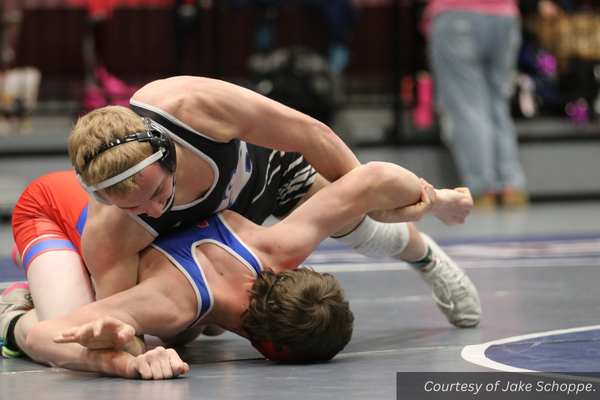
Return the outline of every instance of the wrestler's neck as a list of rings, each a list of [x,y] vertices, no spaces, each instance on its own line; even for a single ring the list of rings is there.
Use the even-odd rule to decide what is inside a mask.
[[[177,161],[175,205],[184,205],[203,197],[212,186],[215,176],[212,167],[203,159],[195,154],[185,147],[176,143]]]

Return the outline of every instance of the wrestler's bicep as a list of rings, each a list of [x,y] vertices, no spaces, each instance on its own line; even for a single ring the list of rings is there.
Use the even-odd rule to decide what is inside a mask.
[[[96,284],[96,298],[102,298],[127,289],[136,284],[139,258],[139,252],[148,246],[153,241],[154,237],[131,218],[125,215],[127,219],[117,218],[101,213],[88,219],[82,235],[82,250],[88,269]]]

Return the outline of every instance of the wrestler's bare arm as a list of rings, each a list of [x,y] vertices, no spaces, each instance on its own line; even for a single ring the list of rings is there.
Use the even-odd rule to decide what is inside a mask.
[[[259,235],[248,238],[268,261],[269,265],[274,265],[281,270],[296,267],[326,238],[351,219],[366,213],[377,217],[383,222],[401,222],[419,220],[425,212],[433,212],[437,207],[438,216],[447,223],[451,221],[462,222],[473,204],[470,194],[464,189],[435,191],[432,186],[409,171],[395,164],[379,162],[372,162],[357,168],[317,193],[280,223],[266,229]]]
[[[140,338],[136,336],[135,329],[130,325],[110,316],[106,316],[91,322],[64,330],[61,336],[54,338],[54,343],[77,343],[90,349],[119,349],[135,356],[146,352],[145,342]]]
[[[163,80],[155,81],[145,86],[134,95],[133,99],[162,109],[198,131],[219,141],[226,142],[234,138],[265,147],[283,151],[299,151],[317,171],[330,181],[334,181],[360,164],[354,154],[334,132],[324,124],[308,116],[245,88],[217,80],[198,77],[174,77]]]
[[[175,350],[158,347],[147,352],[140,352],[139,339],[132,336],[131,341],[120,346],[123,350],[116,348],[108,348],[92,349],[67,340],[63,342],[68,344],[49,344],[49,335],[43,340],[39,338],[41,332],[58,332],[61,325],[79,323],[92,317],[90,314],[82,314],[78,317],[75,311],[66,316],[55,320],[48,320],[43,323],[54,324],[41,330],[35,328],[32,332],[37,342],[44,343],[43,347],[32,346],[33,351],[39,354],[43,352],[44,356],[53,361],[50,365],[69,369],[96,372],[132,379],[153,379],[157,380],[174,378],[189,371],[187,363],[183,362]],[[104,317],[97,320],[106,322],[108,318]],[[85,307],[76,311],[88,311]],[[132,349],[135,345],[139,348]]]
[[[274,265],[281,269],[295,268],[324,240],[346,224],[348,220],[375,210],[385,210],[385,222],[404,222],[408,219],[402,208],[418,203],[422,198],[424,184],[411,172],[394,164],[374,162],[356,168],[340,179],[318,192],[281,222],[264,230],[260,235],[251,235],[247,238],[242,236],[245,241],[252,241],[251,245],[267,259],[269,265]],[[430,198],[424,199],[428,204],[436,199],[432,186],[426,185]],[[421,211],[425,212],[429,209],[428,205]]]
[[[33,328],[27,338],[27,346],[42,358],[57,366],[77,370],[100,372],[130,378],[159,379],[173,377],[186,372],[188,368],[174,352],[157,349],[135,357],[121,349],[125,349],[136,355],[143,349],[133,342],[134,348],[106,349],[90,349],[72,341],[85,341],[93,347],[102,347],[123,346],[132,333],[127,326],[122,333],[124,325],[130,326],[136,335],[147,334],[159,336],[171,336],[186,329],[196,316],[197,304],[195,293],[185,276],[179,272],[155,249],[143,252],[139,276],[140,283],[132,288],[95,302],[75,310],[62,317],[42,322]],[[89,322],[100,321],[100,334],[96,340],[90,337],[74,339],[77,334],[89,335]],[[166,372],[160,369],[156,372],[152,365],[168,365]],[[67,338],[60,343],[54,342],[55,338],[61,337],[66,333]],[[111,335],[111,329],[116,330],[116,337]],[[113,318],[120,322],[111,325]],[[121,332],[124,336],[119,338]]]
[[[52,343],[52,338],[61,336],[61,332],[66,333],[73,333],[71,327],[78,325],[86,326],[87,322],[96,318],[100,321],[106,322],[109,318],[101,316],[104,311],[109,311],[133,324],[138,324],[128,316],[118,313],[117,309],[103,308],[103,300],[78,309],[60,318],[45,321],[37,325],[30,333],[27,340],[31,350],[50,362],[52,366],[92,372],[97,372],[134,379],[166,379],[173,378],[188,371],[188,365],[182,361],[174,350],[166,350],[161,347],[146,352],[139,339],[134,336],[128,336],[131,340],[125,343],[120,343],[120,348],[113,348],[104,341],[104,346],[109,348],[93,349],[65,340],[62,344]],[[92,339],[87,341],[93,346],[103,347]],[[132,329],[131,325],[125,325]]]
[[[114,206],[108,206],[102,205],[91,199],[88,211],[88,218],[82,236],[82,249],[86,264],[95,283],[96,298],[101,299],[134,286],[137,282],[137,278],[139,259],[139,252],[145,248],[153,241],[154,237],[123,211]]]

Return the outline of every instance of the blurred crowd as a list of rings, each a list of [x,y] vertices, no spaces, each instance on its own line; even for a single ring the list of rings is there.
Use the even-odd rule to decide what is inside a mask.
[[[388,78],[386,91],[398,96],[398,105],[410,110],[410,126],[416,130],[439,129],[441,137],[452,151],[462,179],[482,204],[494,204],[500,195],[506,204],[527,204],[526,182],[518,164],[517,147],[512,118],[533,118],[541,116],[558,116],[580,123],[598,119],[600,115],[600,17],[595,0],[263,0],[3,0],[0,5],[0,135],[28,133],[27,115],[35,110],[39,93],[45,82],[45,65],[23,65],[18,56],[24,23],[31,10],[72,9],[84,10],[79,25],[82,73],[80,99],[82,113],[111,104],[127,106],[130,97],[144,82],[139,79],[128,81],[135,73],[123,76],[111,69],[114,61],[115,33],[118,24],[114,18],[121,10],[170,9],[172,75],[190,74],[185,62],[190,40],[203,47],[207,39],[198,36],[198,25],[210,23],[216,37],[232,32],[236,21],[210,11],[218,7],[241,11],[253,20],[253,33],[247,63],[247,85],[259,92],[328,123],[337,105],[344,101],[345,79],[361,69],[366,56],[378,61],[372,49],[392,43],[383,53],[407,53],[401,60],[411,60],[410,68],[398,64],[396,54],[377,62],[388,64],[385,71],[404,76]],[[317,49],[305,44],[281,46],[279,39],[289,27],[280,22],[289,4],[301,9],[310,9],[315,19],[304,28],[308,33],[322,28],[325,46]],[[148,41],[138,65],[164,63],[164,42],[152,43],[166,29],[160,22],[149,20],[140,26]],[[368,33],[364,26],[391,36],[386,43],[366,42]],[[385,20],[375,21],[366,10],[376,8],[388,10]],[[239,53],[238,49],[213,44],[212,54]],[[495,111],[486,121],[484,111],[474,111],[482,104]],[[412,26],[399,26],[400,17],[408,13]]]

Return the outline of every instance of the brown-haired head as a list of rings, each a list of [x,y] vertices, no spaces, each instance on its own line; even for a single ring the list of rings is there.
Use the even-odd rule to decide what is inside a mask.
[[[331,274],[320,274],[308,268],[300,268],[275,274],[271,271],[263,271],[255,282],[251,291],[251,300],[242,327],[247,333],[254,346],[269,358],[275,361],[287,363],[309,363],[329,361],[345,347],[350,340],[352,335],[354,318],[340,283]],[[272,347],[276,354],[264,347]]]

